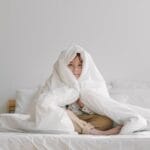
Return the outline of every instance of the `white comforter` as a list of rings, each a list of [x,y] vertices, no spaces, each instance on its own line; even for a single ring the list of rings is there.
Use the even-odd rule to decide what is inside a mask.
[[[66,50],[62,51],[58,59],[54,65],[53,71],[51,75],[33,101],[34,102],[30,109],[29,114],[0,114],[0,131],[25,131],[44,132],[69,133],[74,134],[74,128],[72,123],[65,110],[65,106],[74,102],[79,98],[81,99],[84,104],[93,111],[98,114],[105,115],[109,117],[117,123],[125,125],[121,130],[120,134],[130,134],[136,131],[145,130],[150,130],[150,110],[142,108],[135,106],[124,104],[117,102],[110,97],[106,87],[105,81],[97,68],[94,63],[90,55],[82,48],[78,46],[74,46]],[[80,53],[83,60],[83,68],[82,73],[78,80],[74,76],[67,66],[70,61],[75,57],[76,53]]]

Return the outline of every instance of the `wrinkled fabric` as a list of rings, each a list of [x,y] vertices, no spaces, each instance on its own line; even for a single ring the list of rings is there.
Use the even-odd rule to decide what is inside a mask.
[[[10,115],[6,117],[5,115],[1,115],[0,120],[0,127],[4,127],[0,130],[5,130],[5,125],[6,123],[8,128],[29,131],[33,130],[42,132],[43,131],[58,131],[66,133],[74,133],[74,128],[72,123],[70,119],[65,110],[65,106],[74,103],[79,97],[85,105],[89,108],[94,112],[101,115],[106,115],[117,123],[125,125],[121,130],[120,134],[130,134],[137,131],[149,129],[149,122],[150,110],[146,110],[147,114],[145,116],[145,108],[140,109],[131,105],[125,104],[120,103],[111,98],[108,92],[105,81],[103,77],[97,68],[92,58],[89,53],[79,46],[75,45],[66,50],[62,51],[54,65],[51,76],[47,80],[34,100],[28,115],[30,117],[21,116],[21,114],[17,114],[19,115],[18,119],[15,115]],[[75,77],[68,67],[69,62],[76,56],[76,53],[80,53],[83,61],[82,73],[78,79]],[[16,122],[15,124],[11,125],[10,120],[8,125],[7,123],[11,117],[11,121]]]
[[[52,134],[36,134],[30,133],[26,134],[22,133],[0,133],[0,149],[3,150],[13,150],[11,149],[18,150],[68,150],[81,150],[85,149],[90,150],[149,150],[150,144],[150,133],[144,133],[143,131],[142,135],[117,135],[103,136],[83,135],[82,134],[78,135],[74,135],[58,134],[60,135]]]

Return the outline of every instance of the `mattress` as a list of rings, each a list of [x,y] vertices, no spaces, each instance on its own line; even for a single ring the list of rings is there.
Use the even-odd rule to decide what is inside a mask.
[[[139,134],[133,135],[117,135],[105,136],[85,135],[77,135],[57,134],[45,134],[25,133],[15,133],[11,132],[5,133],[1,132],[0,135],[0,150],[12,150],[10,149],[19,150],[86,150],[136,150],[149,150],[150,144],[150,133],[145,133],[138,135]]]

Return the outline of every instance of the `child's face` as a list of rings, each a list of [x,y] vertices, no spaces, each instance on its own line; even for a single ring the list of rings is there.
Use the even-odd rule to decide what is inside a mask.
[[[76,56],[68,65],[69,68],[78,80],[79,76],[80,77],[82,70],[82,63],[79,57],[80,56]]]

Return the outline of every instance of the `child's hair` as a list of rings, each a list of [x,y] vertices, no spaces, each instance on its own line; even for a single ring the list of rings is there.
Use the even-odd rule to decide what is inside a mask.
[[[81,57],[81,55],[82,54],[78,53],[77,52],[76,57],[78,57],[82,64],[83,61]]]

